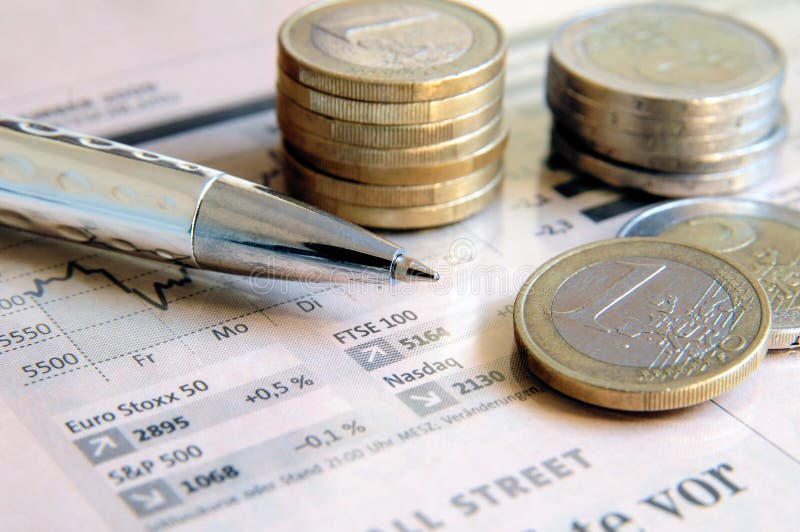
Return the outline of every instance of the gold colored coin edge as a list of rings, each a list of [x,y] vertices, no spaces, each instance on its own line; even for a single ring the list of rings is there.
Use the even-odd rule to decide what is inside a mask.
[[[339,4],[373,3],[368,0],[359,2],[320,2],[300,10],[284,22],[278,33],[278,63],[280,68],[298,82],[322,92],[355,100],[379,102],[411,102],[441,99],[468,91],[485,83],[502,71],[505,61],[507,42],[503,29],[492,17],[473,7],[455,2],[430,2],[415,0],[409,3],[433,6],[444,10],[466,24],[473,33],[473,42],[469,49],[453,61],[427,69],[432,73],[409,81],[409,71],[416,73],[426,69],[398,69],[391,72],[392,76],[376,80],[376,72],[385,76],[386,70],[371,69],[337,60],[310,46],[311,23],[328,9],[334,8]],[[300,49],[302,43],[293,41],[298,38],[308,45],[306,49]],[[486,46],[487,41],[493,42],[495,46]]]
[[[393,208],[364,206],[348,203],[323,196],[306,197],[309,202],[352,222],[363,226],[384,229],[419,229],[446,225],[463,220],[483,210],[496,199],[501,190],[505,172],[501,169],[495,177],[481,189],[456,200],[444,203],[422,206]]]
[[[322,196],[355,204],[379,207],[412,207],[452,201],[476,191],[489,183],[502,170],[502,160],[498,159],[466,175],[430,184],[389,186],[385,185],[371,185],[342,179],[319,172],[303,164],[285,150],[280,151],[285,160],[291,177],[286,181],[294,195],[301,196],[309,194]]]
[[[460,158],[440,163],[415,166],[391,167],[370,167],[327,160],[299,149],[284,141],[284,145],[294,157],[300,159],[307,165],[319,171],[339,177],[367,184],[380,185],[414,185],[434,183],[468,174],[484,166],[502,155],[508,142],[509,130],[504,128],[499,135],[477,150]]]
[[[514,304],[514,321],[515,337],[520,350],[526,357],[527,365],[534,374],[559,392],[579,400],[607,408],[632,411],[656,411],[687,407],[709,400],[741,383],[755,371],[766,354],[770,328],[771,308],[766,294],[755,278],[725,258],[699,247],[651,238],[616,238],[578,246],[549,260],[537,269],[523,284]],[[624,379],[624,373],[634,374],[640,370],[594,360],[571,346],[559,333],[550,319],[542,319],[536,330],[539,337],[544,327],[563,350],[561,355],[554,355],[547,351],[534,336],[526,321],[526,303],[535,291],[537,281],[559,264],[578,255],[613,245],[627,247],[654,243],[658,246],[679,247],[699,256],[707,255],[744,279],[756,295],[761,309],[760,321],[748,347],[748,354],[742,356],[733,364],[709,377],[694,376],[681,386],[672,381],[655,385],[641,385],[634,379],[624,382],[625,390],[620,384]],[[603,380],[577,371],[557,358],[563,355],[566,351],[569,359],[576,358],[593,361],[588,365],[603,366],[615,374],[615,378]],[[553,298],[549,297],[545,308],[551,308]],[[550,297],[557,292],[557,287],[546,294]],[[654,256],[643,251],[640,256]],[[593,262],[586,261],[587,266]]]
[[[419,147],[391,149],[371,148],[331,141],[312,133],[294,129],[286,122],[278,121],[284,140],[304,153],[313,153],[317,158],[339,163],[369,167],[397,167],[434,165],[461,158],[478,150],[492,141],[506,128],[504,116],[500,114],[492,118],[490,122],[478,129],[466,135],[445,142]]]
[[[301,84],[288,76],[279,69],[276,89],[298,105],[308,110],[332,119],[375,125],[416,125],[452,119],[474,111],[492,101],[503,96],[505,80],[503,71],[482,85],[464,93],[445,98],[421,102],[398,103],[369,102],[353,100],[323,93]]]
[[[347,121],[328,117],[310,110],[298,104],[289,97],[277,91],[275,108],[279,123],[283,123],[290,127],[325,139],[331,142],[376,149],[392,149],[419,148],[435,144],[451,141],[474,132],[490,123],[494,118],[502,113],[502,98],[496,99],[479,108],[452,119],[422,124],[398,125],[378,125]]]

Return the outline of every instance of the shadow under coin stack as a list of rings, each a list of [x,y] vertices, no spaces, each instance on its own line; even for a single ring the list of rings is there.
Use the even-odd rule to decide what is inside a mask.
[[[777,147],[786,135],[786,116],[779,97],[784,75],[784,54],[767,36],[731,18],[686,7],[659,5],[646,5],[596,11],[570,21],[559,29],[552,41],[547,75],[547,100],[554,116],[552,148],[579,169],[612,185],[637,188],[658,195],[674,197],[733,193],[747,188],[772,175]]]
[[[504,175],[502,157],[508,135],[502,105],[506,43],[501,28],[490,18],[467,6],[432,0],[405,0],[398,2],[371,0],[347,0],[312,5],[291,16],[279,31],[278,79],[276,109],[282,134],[287,183],[292,195],[355,223],[376,228],[407,229],[430,227],[456,222],[482,210],[497,196]]]

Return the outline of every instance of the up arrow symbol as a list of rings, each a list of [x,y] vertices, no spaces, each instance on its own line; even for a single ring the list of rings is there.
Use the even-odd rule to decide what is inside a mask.
[[[129,496],[134,501],[141,503],[145,510],[151,510],[163,504],[166,500],[160,490],[154,488],[145,493],[134,493]]]
[[[375,360],[376,356],[384,356],[385,354],[381,349],[376,346],[373,346],[370,350],[369,358],[368,359],[368,363],[373,363]]]
[[[410,395],[409,398],[414,400],[423,402],[426,408],[430,408],[437,405],[443,401],[435,391],[430,391],[425,395]]]
[[[95,438],[89,440],[89,444],[95,446],[93,453],[93,456],[96,458],[102,457],[107,449],[116,449],[118,446],[114,439],[108,435],[104,435],[99,437]]]

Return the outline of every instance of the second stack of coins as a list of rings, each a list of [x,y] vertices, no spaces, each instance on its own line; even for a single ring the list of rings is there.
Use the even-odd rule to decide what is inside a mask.
[[[483,209],[497,196],[503,176],[503,153],[508,135],[502,105],[506,43],[501,28],[487,16],[467,6],[434,0],[404,0],[396,3],[376,0],[347,0],[314,4],[290,17],[279,32],[279,65],[276,108],[282,134],[287,180],[292,195],[353,222],[374,228],[409,229],[442,225],[461,220]]]
[[[759,31],[729,17],[682,6],[647,4],[591,12],[564,25],[553,38],[548,68],[547,99],[554,116],[553,148],[578,168],[613,185],[633,187],[662,196],[688,196],[732,193],[750,187],[772,174],[777,145],[786,137],[786,117],[779,98],[785,62],[783,53],[771,39]]]

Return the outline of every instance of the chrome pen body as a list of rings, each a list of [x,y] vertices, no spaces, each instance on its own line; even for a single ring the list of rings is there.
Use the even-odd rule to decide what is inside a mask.
[[[0,113],[0,224],[7,226],[167,262],[230,273],[322,282],[352,280],[379,282],[393,280],[434,280],[439,276],[405,254],[402,248],[361,228],[275,192],[266,187],[206,167],[88,135],[78,134]]]

